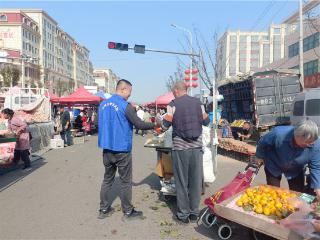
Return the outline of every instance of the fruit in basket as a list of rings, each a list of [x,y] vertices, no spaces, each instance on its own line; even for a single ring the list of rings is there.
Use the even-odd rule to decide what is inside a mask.
[[[253,211],[258,214],[262,214],[277,219],[281,219],[286,217],[290,214],[295,211],[294,206],[290,205],[288,200],[291,198],[297,197],[297,195],[287,190],[280,189],[265,185],[260,185],[262,186],[246,189],[245,191],[236,202],[237,207],[242,207],[246,211]]]

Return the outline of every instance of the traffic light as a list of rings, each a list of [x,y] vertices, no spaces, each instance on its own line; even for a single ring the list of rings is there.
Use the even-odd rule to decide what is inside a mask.
[[[115,42],[108,42],[108,48],[110,49],[114,49],[122,51],[128,51],[128,44],[119,43]]]
[[[145,45],[135,45],[134,48],[134,52],[137,53],[144,54],[145,52]]]

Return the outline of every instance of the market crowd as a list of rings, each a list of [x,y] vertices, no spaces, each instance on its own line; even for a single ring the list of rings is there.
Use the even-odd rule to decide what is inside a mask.
[[[103,151],[103,163],[105,171],[100,193],[100,206],[98,218],[103,219],[110,216],[114,211],[112,204],[112,199],[110,195],[117,170],[120,177],[120,186],[119,193],[122,208],[125,219],[136,219],[142,216],[143,212],[135,209],[132,203],[132,148],[133,126],[138,134],[140,130],[143,137],[146,130],[153,129],[161,127],[163,132],[172,126],[172,156],[177,202],[177,211],[173,219],[181,224],[197,221],[199,214],[199,206],[203,184],[203,175],[202,126],[209,124],[208,114],[199,99],[189,96],[184,82],[176,82],[172,89],[175,98],[167,107],[165,114],[157,113],[154,123],[150,118],[150,112],[140,107],[136,109],[128,102],[132,89],[132,84],[128,81],[123,79],[118,82],[115,95],[101,103],[99,107],[98,117],[99,131],[98,145]],[[257,142],[256,164],[264,164],[267,184],[280,187],[281,176],[284,175],[288,180],[290,190],[305,192],[305,170],[308,165],[310,172],[308,179],[310,188],[319,200],[320,198],[320,142],[318,138],[318,127],[313,121],[307,120],[301,122],[295,126],[284,126],[276,127],[264,136],[260,137],[257,131],[249,121],[244,122],[239,132],[232,132],[230,125],[226,120],[221,119],[220,137],[237,139],[241,141]]]

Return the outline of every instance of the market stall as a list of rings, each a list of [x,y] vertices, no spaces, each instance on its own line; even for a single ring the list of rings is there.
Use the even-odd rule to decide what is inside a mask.
[[[52,100],[53,103],[63,105],[70,107],[77,107],[82,110],[86,109],[90,109],[94,108],[96,111],[96,109],[99,103],[105,99],[104,97],[98,96],[92,94],[87,90],[83,87],[78,88],[75,92],[68,96],[55,99]],[[85,139],[85,133],[90,131],[91,133],[92,129],[96,129],[96,122],[94,121],[88,121],[84,127],[83,131],[79,131],[79,129],[72,129],[73,141],[74,144],[80,143],[84,143]]]

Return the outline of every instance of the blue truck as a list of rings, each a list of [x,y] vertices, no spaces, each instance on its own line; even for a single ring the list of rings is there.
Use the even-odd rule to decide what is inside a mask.
[[[299,79],[299,72],[295,69],[275,69],[267,71],[259,72],[240,78],[228,79],[220,82],[218,88],[219,92],[224,98],[221,104],[222,112],[221,117],[228,120],[231,124],[233,121],[241,119],[249,121],[254,124],[257,129],[262,132],[268,130],[273,126],[289,124],[292,107],[292,102],[294,101],[295,97],[301,90]]]

